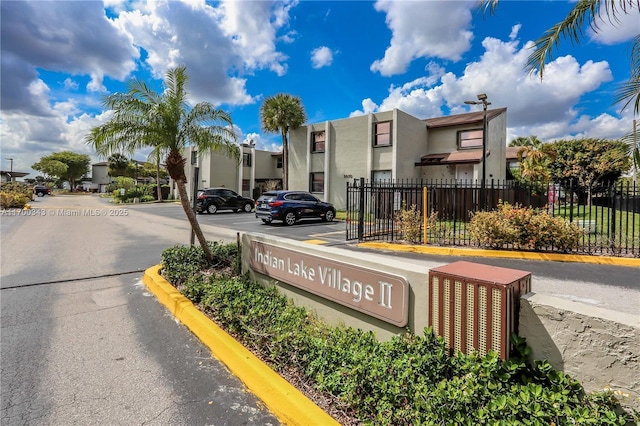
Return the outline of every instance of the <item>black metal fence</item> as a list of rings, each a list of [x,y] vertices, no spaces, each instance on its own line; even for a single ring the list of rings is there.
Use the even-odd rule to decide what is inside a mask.
[[[422,242],[427,244],[465,246],[475,246],[466,229],[475,212],[494,209],[500,201],[547,210],[551,215],[563,217],[584,229],[579,246],[574,252],[593,254],[640,257],[640,187],[630,182],[617,182],[601,184],[591,187],[581,186],[573,181],[560,182],[543,186],[527,186],[510,181],[488,181],[484,190],[478,181],[434,180],[369,181],[361,179],[347,184],[346,232],[348,240],[368,241],[373,240],[397,241],[402,238],[397,221],[398,214],[405,205],[408,209],[414,206],[423,218],[421,228]],[[551,246],[544,251],[555,251]]]

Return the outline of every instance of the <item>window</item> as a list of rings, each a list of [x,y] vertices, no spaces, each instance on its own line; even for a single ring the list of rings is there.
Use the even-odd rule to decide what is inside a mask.
[[[250,179],[243,179],[242,184],[242,191],[250,191]]]
[[[325,131],[320,131],[318,132],[313,132],[311,135],[312,140],[311,141],[311,148],[312,152],[316,153],[320,153],[325,151]]]
[[[247,167],[251,167],[252,163],[252,160],[251,153],[244,153],[243,156],[243,166]]]
[[[311,173],[310,176],[310,183],[311,191],[309,192],[324,192],[324,175],[323,171],[318,173]]]
[[[283,168],[283,156],[277,156],[276,159],[276,168],[279,169]]]
[[[472,148],[482,148],[483,142],[483,132],[482,128],[477,130],[472,130],[462,131],[458,132],[458,145],[459,149]]]
[[[374,146],[387,146],[391,145],[391,122],[390,121],[386,122],[374,123]]]

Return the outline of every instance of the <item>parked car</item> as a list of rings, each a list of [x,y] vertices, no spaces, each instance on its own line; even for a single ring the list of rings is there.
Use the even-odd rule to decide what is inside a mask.
[[[44,185],[35,185],[34,188],[34,192],[37,196],[41,197],[45,195],[50,195],[51,193],[51,189],[48,187]]]
[[[231,210],[235,212],[243,211],[246,212],[251,212],[254,207],[254,200],[250,198],[242,196],[233,191],[226,188],[208,188],[198,191],[196,203],[196,211],[199,213],[207,212],[208,213],[213,214],[220,210]]]
[[[314,218],[320,218],[326,221],[333,221],[336,213],[334,206],[330,203],[322,201],[310,193],[304,191],[279,190],[275,191],[268,191],[262,194],[258,199],[256,205],[256,217],[260,219],[265,223],[270,223],[274,220],[280,220],[287,225],[292,225],[301,219]]]

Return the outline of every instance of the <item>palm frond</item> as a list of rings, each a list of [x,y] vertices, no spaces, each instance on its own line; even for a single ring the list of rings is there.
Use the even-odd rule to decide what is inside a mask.
[[[625,82],[620,84],[617,89],[617,94],[614,103],[623,103],[622,110],[623,110],[633,103],[634,106],[633,111],[634,115],[640,114],[640,34],[635,37],[631,47],[631,70],[629,79]]]

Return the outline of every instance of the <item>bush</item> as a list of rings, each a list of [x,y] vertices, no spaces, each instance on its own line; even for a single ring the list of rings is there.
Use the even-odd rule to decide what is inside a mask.
[[[246,346],[268,362],[276,370],[302,376],[304,383],[333,396],[338,410],[357,418],[365,425],[456,424],[599,424],[623,425],[632,419],[629,414],[616,411],[617,401],[611,392],[586,394],[580,384],[563,373],[553,369],[548,362],[525,363],[527,347],[521,338],[516,346],[520,354],[503,363],[494,351],[481,358],[477,353],[450,356],[443,339],[434,335],[431,329],[426,329],[422,336],[407,334],[396,336],[387,342],[379,342],[373,333],[346,327],[336,327],[325,324],[302,308],[295,306],[274,287],[264,287],[244,277],[197,271],[204,261],[198,247],[176,247],[163,252],[163,272],[181,282],[186,295],[196,301],[207,314]],[[214,245],[219,256],[228,256],[226,263],[235,262],[238,248],[233,245]]]
[[[403,201],[401,210],[396,215],[396,219],[402,238],[409,243],[419,243],[421,240],[421,229],[422,219],[421,212],[417,210],[417,206],[413,205],[409,208],[406,207],[406,203]]]
[[[563,218],[550,216],[546,211],[515,205],[500,201],[496,210],[488,212],[479,212],[474,214],[468,229],[471,240],[483,247],[494,248],[502,248],[506,246],[537,250],[544,248],[551,247],[561,251],[568,251],[576,248],[584,231],[574,224],[570,223]]]
[[[8,182],[0,184],[0,208],[24,208],[32,198],[33,194],[33,187],[30,185],[23,182]]]
[[[12,192],[8,192],[0,191],[0,207],[4,209],[9,208],[24,208],[29,202],[31,198],[19,193]]]

